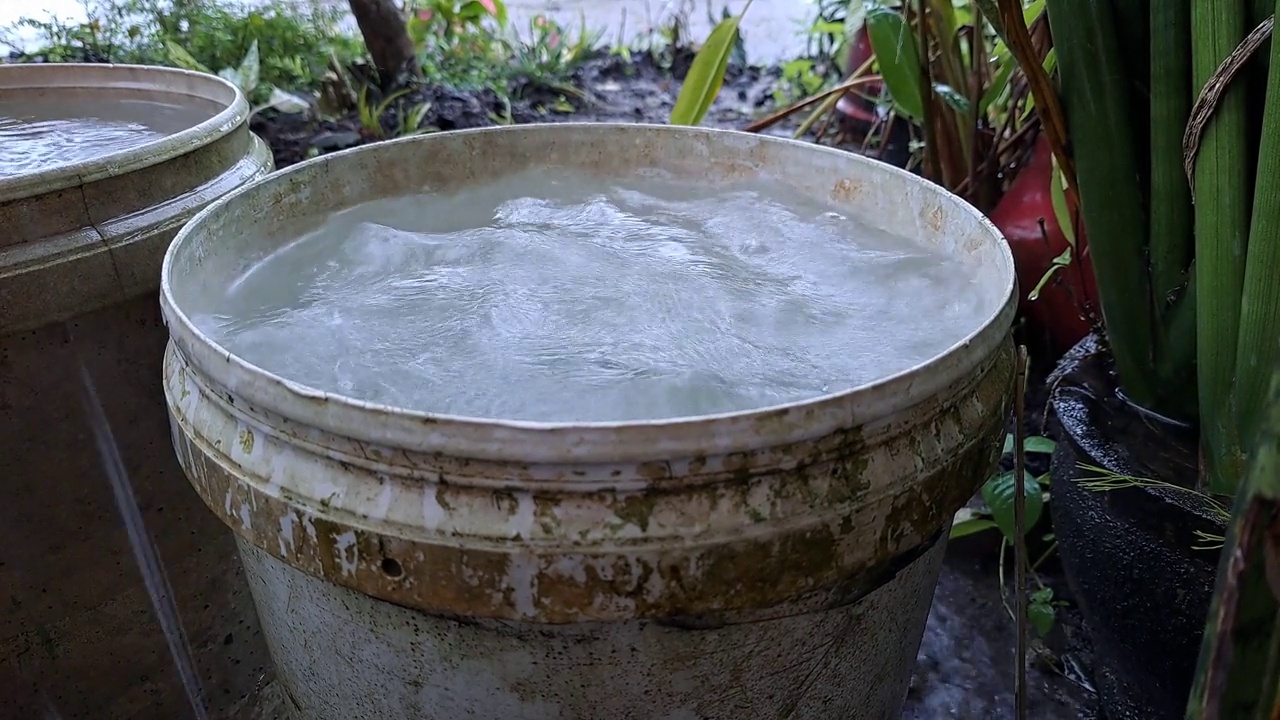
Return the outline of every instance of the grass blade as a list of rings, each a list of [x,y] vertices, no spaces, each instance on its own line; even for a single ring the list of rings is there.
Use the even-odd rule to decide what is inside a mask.
[[[741,13],[727,18],[716,25],[695,57],[686,76],[670,116],[670,124],[696,126],[701,123],[721,89],[730,58],[734,48],[742,18],[753,0],[748,0]]]

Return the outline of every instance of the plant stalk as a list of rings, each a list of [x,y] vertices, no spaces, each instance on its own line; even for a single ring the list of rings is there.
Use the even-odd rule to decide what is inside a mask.
[[[1263,400],[1272,372],[1280,358],[1280,340],[1276,337],[1280,324],[1280,232],[1280,44],[1272,40],[1270,60],[1252,204],[1252,212],[1240,305],[1241,311],[1237,345],[1234,389],[1239,438],[1247,444],[1255,437],[1263,408]]]
[[[1211,491],[1230,493],[1239,482],[1242,456],[1239,433],[1232,402],[1249,225],[1248,171],[1252,158],[1248,157],[1245,84],[1231,83],[1204,131],[1194,171],[1195,199],[1194,225],[1197,291],[1197,375],[1205,478]],[[1219,66],[1245,37],[1246,0],[1193,0],[1192,7],[1194,89],[1204,88]]]
[[[1280,560],[1280,373],[1274,374],[1260,432],[1252,448],[1248,475],[1238,493],[1217,575],[1217,585],[1201,647],[1197,672],[1187,711],[1187,720],[1268,720],[1280,716],[1280,587],[1275,572]]]
[[[1193,212],[1190,188],[1182,164],[1182,140],[1192,105],[1191,74],[1191,0],[1159,0],[1151,4],[1150,21],[1151,112],[1150,117],[1151,170],[1150,183],[1151,231],[1150,242],[1152,287],[1156,314],[1162,321],[1159,331],[1167,333],[1168,324],[1166,316],[1186,282],[1193,253]]]
[[[1071,134],[1081,212],[1085,222],[1107,336],[1122,386],[1130,400],[1159,412],[1164,407],[1153,370],[1155,341],[1150,279],[1147,254],[1148,228],[1136,149],[1147,141],[1135,136],[1131,109],[1144,99],[1131,97],[1131,84],[1119,69],[1125,67],[1115,23],[1116,19],[1110,0],[1047,0],[1049,19],[1055,42],[1064,103]]]

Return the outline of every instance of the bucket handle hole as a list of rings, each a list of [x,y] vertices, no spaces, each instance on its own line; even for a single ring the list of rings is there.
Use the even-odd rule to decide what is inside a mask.
[[[388,557],[381,560],[381,569],[389,578],[396,579],[402,576],[404,572],[401,565],[397,560]]]

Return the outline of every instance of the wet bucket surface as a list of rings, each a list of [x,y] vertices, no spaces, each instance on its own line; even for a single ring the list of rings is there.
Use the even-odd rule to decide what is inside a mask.
[[[976,211],[932,185],[873,161],[810,145],[729,132],[654,126],[572,125],[470,131],[387,143],[304,163],[217,203],[185,229],[166,257],[161,301],[173,338],[166,356],[165,383],[179,461],[210,509],[235,532],[276,666],[300,716],[311,718],[775,718],[889,718],[901,706],[941,561],[946,523],[986,477],[999,451],[1012,374],[1013,266],[1001,237]],[[316,224],[324,214],[381,197],[459,188],[547,161],[624,174],[646,166],[686,177],[730,177],[767,173],[887,230],[938,244],[980,274],[991,312],[961,342],[923,365],[859,388],[785,406],[724,415],[630,423],[556,424],[455,418],[403,411],[316,391],[262,371],[212,343],[186,318],[182,304],[223,285],[246,263]]]
[[[181,224],[214,199],[271,170],[270,153],[247,129],[248,105],[235,87],[219,78],[181,71],[109,65],[17,65],[0,67],[0,99],[20,98],[73,110],[83,100],[91,116],[110,103],[111,122],[155,128],[65,163],[45,163],[22,172],[0,174],[0,362],[0,540],[5,548],[0,578],[8,610],[0,624],[0,717],[27,718],[238,717],[270,666],[232,540],[191,491],[169,449],[168,420],[158,379],[166,336],[156,297],[162,255]],[[168,127],[128,113],[133,107],[150,113],[160,107],[178,115]],[[32,127],[10,125],[5,157]],[[43,145],[53,159],[72,147]]]

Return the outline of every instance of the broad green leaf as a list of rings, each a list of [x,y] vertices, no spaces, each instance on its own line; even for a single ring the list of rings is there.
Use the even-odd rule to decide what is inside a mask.
[[[209,69],[195,59],[187,50],[170,40],[165,40],[164,44],[169,60],[178,68],[199,72],[210,73]]]
[[[1027,609],[1028,622],[1042,638],[1048,635],[1052,629],[1056,618],[1056,612],[1052,604],[1053,598],[1053,591],[1049,588],[1042,588],[1032,593]]]
[[[310,103],[303,98],[273,86],[270,92],[269,98],[266,105],[286,114],[296,114],[304,112],[310,107]]]
[[[1012,541],[1016,536],[1015,510],[1016,488],[1014,472],[1002,472],[988,481],[982,488],[982,498],[991,511],[992,518],[1006,538]],[[1043,499],[1039,485],[1029,474],[1024,474],[1025,502],[1024,530],[1029,530],[1038,522],[1043,510]]]
[[[869,39],[884,83],[896,106],[897,110],[907,117],[917,121],[923,118],[922,68],[913,31],[899,11],[887,5],[884,0],[867,0],[865,20]]]
[[[990,517],[983,514],[979,514],[966,507],[957,512],[953,519],[950,531],[950,538],[955,539],[998,527]]]
[[[246,95],[250,94],[258,87],[260,80],[260,61],[258,41],[254,39],[251,44],[244,58],[235,72],[234,81]]]
[[[729,60],[734,48],[741,19],[751,4],[750,0],[741,13],[726,19],[717,24],[695,57],[682,86],[671,114],[670,123],[674,125],[688,125],[695,126],[701,123],[722,87]]]
[[[1051,454],[1055,451],[1056,445],[1055,441],[1042,436],[1029,436],[1024,439],[1024,451],[1027,453],[1034,453]]]
[[[1046,437],[1033,435],[1025,438],[1023,443],[1024,453],[1037,453],[1050,454],[1054,452],[1056,445],[1054,441]],[[1002,450],[1003,455],[1011,454],[1014,450],[1015,438],[1012,433],[1007,433],[1005,439]]]
[[[949,536],[952,540],[971,535],[998,527],[994,521],[984,518],[972,518],[952,525]]]
[[[866,9],[864,0],[849,0],[843,25],[846,37],[851,38],[855,36],[865,24]]]

